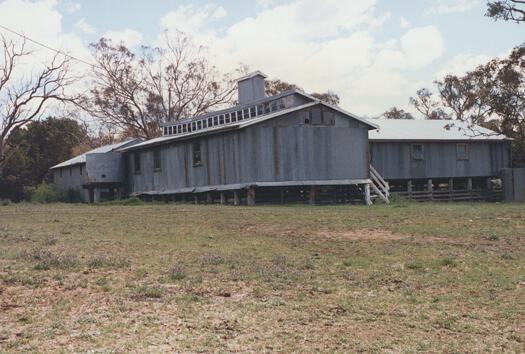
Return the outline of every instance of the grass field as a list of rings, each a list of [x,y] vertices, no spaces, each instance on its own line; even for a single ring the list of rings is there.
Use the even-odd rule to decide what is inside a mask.
[[[300,206],[248,207],[160,204],[130,206],[44,205],[14,205],[0,207],[0,351],[84,351],[125,352],[131,350],[161,352],[170,350],[200,352],[260,351],[463,352],[496,351],[521,352],[525,350],[525,205],[483,204],[407,204],[386,206]]]

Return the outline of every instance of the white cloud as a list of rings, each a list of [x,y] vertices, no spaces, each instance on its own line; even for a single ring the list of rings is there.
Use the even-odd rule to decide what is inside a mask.
[[[141,33],[135,30],[129,29],[125,29],[121,31],[108,31],[104,33],[103,37],[111,40],[116,43],[122,43],[128,47],[133,48],[138,46],[142,44],[142,40],[143,38]]]
[[[274,4],[274,0],[256,0],[257,7],[265,9],[268,8]]]
[[[84,19],[80,19],[79,21],[75,23],[75,27],[82,31],[83,33],[88,34],[95,34],[96,32],[95,28],[92,26],[86,23]]]
[[[478,66],[487,63],[491,58],[486,55],[479,55],[461,54],[456,56],[445,65],[445,67],[436,74],[436,79],[441,79],[448,74],[461,75],[465,74],[466,72],[474,69]]]
[[[403,16],[400,19],[400,27],[403,28],[408,28],[410,25],[409,21]]]
[[[213,32],[209,25],[219,19],[227,15],[226,10],[221,6],[214,4],[208,4],[200,8],[192,4],[180,6],[177,10],[169,12],[161,18],[160,22],[161,28],[173,31],[181,31],[194,36],[202,36]]]
[[[352,1],[328,0],[321,2],[314,0],[295,0],[285,4],[262,6],[256,16],[246,18],[227,27],[224,32],[219,33],[213,29],[214,20],[213,15],[218,5],[207,5],[201,8],[194,5],[184,5],[161,18],[161,27],[170,33],[177,29],[190,34],[196,42],[208,46],[219,69],[223,71],[234,70],[240,62],[247,65],[253,70],[261,70],[271,77],[295,83],[309,92],[333,90],[340,95],[342,106],[358,114],[367,115],[377,115],[394,105],[404,106],[417,88],[408,78],[407,73],[423,68],[438,59],[444,52],[444,40],[439,30],[433,26],[412,28],[399,37],[379,42],[374,37],[375,30],[391,18],[391,13],[375,14],[375,0]],[[156,45],[161,43],[160,35]]]
[[[460,12],[464,12],[469,10],[482,2],[479,0],[437,0],[436,5],[428,10],[427,15],[436,14],[456,13]]]
[[[80,3],[77,3],[70,0],[67,0],[63,5],[65,8],[66,12],[71,13],[73,13],[78,11],[82,8],[81,7]]]
[[[431,63],[442,55],[444,51],[444,40],[440,31],[434,26],[425,26],[427,27],[415,28],[410,30],[401,38],[400,42],[407,61],[407,65],[413,68],[420,68]]]

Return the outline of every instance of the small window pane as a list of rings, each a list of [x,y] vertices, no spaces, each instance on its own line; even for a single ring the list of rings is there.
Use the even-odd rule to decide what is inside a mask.
[[[313,109],[312,110],[312,124],[316,124],[317,125],[322,123],[321,115],[321,111],[320,108],[315,108]]]
[[[411,147],[412,160],[423,160],[424,158],[424,152],[423,145],[421,144],[412,144]]]
[[[222,124],[220,125],[224,124],[224,115],[220,115],[219,118],[219,124]]]
[[[270,105],[269,103],[265,103],[264,106],[264,112],[265,114],[270,113]]]
[[[231,114],[227,113],[225,115],[225,121],[226,125],[228,123],[230,123],[230,115]]]
[[[195,142],[197,143],[193,143],[193,166],[198,166],[202,164],[200,142]]]
[[[243,119],[243,115],[242,111],[237,111],[237,120],[239,120],[239,121]]]
[[[256,107],[254,106],[252,107],[250,107],[250,115],[251,117],[255,117],[256,115]]]
[[[134,156],[134,169],[135,173],[140,173],[141,171],[141,166],[140,153],[135,153]]]
[[[155,149],[153,152],[153,167],[154,171],[159,171],[161,168],[161,153],[160,149]]]
[[[271,102],[271,109],[272,113],[273,111],[277,111],[278,109],[278,102],[279,101],[275,100]]]
[[[258,105],[257,108],[257,115],[261,115],[264,114],[264,109],[262,104],[260,105]]]
[[[231,115],[231,120],[232,122],[236,122],[237,121],[237,117],[236,112],[232,112]]]
[[[167,135],[168,133],[168,128],[166,127],[164,127],[163,131],[163,135]]]
[[[213,123],[214,127],[216,125],[218,125],[218,116],[214,116],[216,117],[213,117]]]
[[[468,160],[468,145],[466,144],[457,144],[457,159],[460,160]]]

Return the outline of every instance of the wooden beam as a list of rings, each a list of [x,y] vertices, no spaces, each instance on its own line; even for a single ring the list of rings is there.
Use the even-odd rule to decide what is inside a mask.
[[[254,187],[250,187],[248,190],[247,197],[247,205],[252,206],[256,205],[255,204],[255,189]]]
[[[315,205],[316,203],[316,198],[317,190],[315,186],[311,186],[310,190],[310,194],[309,203],[311,205]]]
[[[372,203],[370,195],[370,185],[371,184],[367,183],[364,185],[365,193],[365,204],[369,206],[370,205],[372,205]]]
[[[236,206],[240,205],[240,191],[238,190],[234,190],[234,205]]]

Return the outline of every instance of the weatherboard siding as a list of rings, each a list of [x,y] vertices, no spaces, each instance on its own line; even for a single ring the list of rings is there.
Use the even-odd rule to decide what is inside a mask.
[[[368,178],[367,154],[368,150],[368,127],[364,124],[336,113],[335,125],[325,126],[304,125],[301,119],[301,111],[287,114],[281,117],[241,129],[158,146],[161,151],[161,171],[153,171],[153,148],[148,148],[128,153],[129,189],[131,193],[174,190],[185,188],[266,182],[318,181]],[[201,148],[202,166],[193,166],[192,155],[193,143],[200,140]],[[138,174],[134,173],[134,153],[140,153],[142,171]]]
[[[469,150],[469,160],[456,160],[456,142],[421,142],[424,146],[424,161],[412,161],[410,150],[411,142],[377,142],[371,141],[371,162],[374,167],[385,179],[413,179],[436,178],[486,177],[498,176],[502,168],[510,167],[509,142],[468,142]]]

